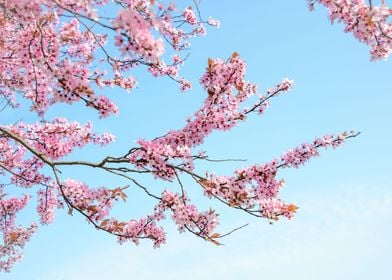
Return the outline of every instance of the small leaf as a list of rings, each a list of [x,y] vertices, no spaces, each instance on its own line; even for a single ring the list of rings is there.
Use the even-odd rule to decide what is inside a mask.
[[[202,186],[207,187],[207,188],[211,186],[210,180],[209,182],[208,180],[203,178],[204,179],[201,179],[198,181]]]
[[[223,244],[221,244],[221,243],[213,239],[209,239],[209,241],[218,246]]]
[[[18,239],[19,235],[17,232],[11,232],[10,234],[10,238],[12,242],[16,241]]]
[[[213,60],[210,58],[208,58],[208,64],[207,71],[210,72],[211,72],[213,65]]]
[[[100,225],[100,227],[105,228],[109,221],[109,219],[106,219],[102,221]]]
[[[287,206],[287,210],[290,212],[294,212],[294,214],[299,207],[293,204],[291,204]]]
[[[127,196],[124,192],[120,191],[119,190],[119,195],[124,202],[126,202]]]
[[[241,84],[236,84],[235,86],[238,91],[243,91],[244,89],[244,83],[239,83]]]
[[[97,207],[98,206],[92,205],[91,205],[87,207],[87,210],[91,212],[95,212],[94,213],[98,212]]]

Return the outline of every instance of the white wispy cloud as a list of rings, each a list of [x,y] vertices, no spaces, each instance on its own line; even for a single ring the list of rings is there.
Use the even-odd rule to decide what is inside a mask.
[[[39,280],[81,280],[92,279],[99,280],[114,279],[118,280],[127,279],[223,279],[227,280],[236,279],[315,279],[320,280],[329,279],[372,279],[385,280],[389,279],[387,274],[392,246],[392,227],[389,221],[392,213],[392,192],[385,187],[383,192],[376,192],[372,189],[353,187],[337,194],[322,195],[305,203],[294,221],[282,222],[271,226],[255,221],[248,228],[224,241],[228,245],[216,247],[191,236],[171,233],[169,243],[159,250],[152,249],[146,244],[139,247],[117,246],[101,249],[98,243],[95,251],[82,253],[67,263],[55,267]]]

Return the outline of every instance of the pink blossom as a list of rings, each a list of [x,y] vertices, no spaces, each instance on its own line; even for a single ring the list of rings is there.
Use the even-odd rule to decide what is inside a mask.
[[[192,8],[193,7],[189,7],[184,10],[184,14],[183,14],[185,21],[193,25],[197,23],[197,19],[195,14]]]

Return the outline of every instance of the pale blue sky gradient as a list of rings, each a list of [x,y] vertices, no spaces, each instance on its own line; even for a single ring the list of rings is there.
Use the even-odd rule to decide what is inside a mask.
[[[169,221],[168,243],[158,250],[152,249],[149,242],[136,246],[129,244],[119,246],[113,238],[95,230],[76,214],[72,217],[60,211],[54,225],[41,228],[26,247],[23,262],[15,266],[11,274],[0,274],[2,280],[33,280],[180,279],[225,279],[324,280],[328,279],[391,280],[392,238],[392,177],[391,147],[392,129],[392,61],[369,62],[369,47],[359,43],[351,34],[345,34],[340,24],[330,25],[325,8],[319,7],[312,14],[307,10],[306,1],[203,1],[200,6],[205,19],[210,15],[221,20],[221,29],[211,29],[206,37],[193,39],[191,55],[182,71],[194,84],[194,89],[185,94],[179,92],[176,84],[167,79],[154,79],[138,72],[140,87],[128,96],[116,89],[110,94],[121,106],[121,116],[95,122],[97,131],[109,131],[118,136],[118,142],[98,151],[93,146],[75,154],[75,158],[99,159],[111,153],[121,154],[140,137],[152,138],[163,134],[169,129],[182,127],[186,117],[200,106],[205,94],[197,83],[205,68],[208,57],[227,58],[234,51],[238,51],[248,64],[248,79],[257,83],[261,92],[287,76],[295,81],[295,88],[288,94],[272,100],[271,106],[262,117],[254,116],[230,132],[213,133],[202,146],[213,158],[245,158],[248,162],[207,165],[218,173],[228,174],[236,168],[257,162],[267,161],[294,146],[324,134],[353,129],[361,131],[361,135],[335,151],[329,150],[300,170],[286,170],[280,174],[287,180],[281,196],[300,207],[297,216],[291,221],[283,220],[271,226],[266,220],[255,219],[202,198],[201,191],[189,181],[188,190],[205,208],[211,203],[221,211],[221,233],[246,223],[251,225],[223,240],[225,246],[218,247],[187,234],[179,234]],[[95,184],[122,185],[124,181],[85,169],[76,174],[74,169],[64,169],[64,177],[79,177]],[[116,209],[121,215],[128,218],[151,210],[152,204],[136,191],[122,210]],[[75,116],[79,110],[78,121],[97,120],[93,112],[86,112],[76,106],[71,112]],[[158,193],[165,183],[149,179],[141,179]],[[61,112],[66,115],[70,108],[60,106],[50,112],[49,118]],[[5,116],[11,121],[21,117],[17,114]]]

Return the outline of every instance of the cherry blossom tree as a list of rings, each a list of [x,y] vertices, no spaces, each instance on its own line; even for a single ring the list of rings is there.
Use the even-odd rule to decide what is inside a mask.
[[[150,239],[156,248],[165,243],[166,235],[162,222],[168,215],[181,232],[185,231],[219,246],[220,239],[240,228],[224,233],[217,233],[218,213],[212,209],[201,210],[191,199],[183,182],[185,178],[192,180],[207,197],[259,218],[265,218],[272,222],[282,218],[292,218],[297,209],[296,205],[284,202],[278,195],[284,184],[278,172],[286,168],[297,168],[319,154],[321,148],[335,148],[359,133],[352,131],[323,136],[301,145],[266,163],[253,165],[236,170],[229,176],[218,175],[212,170],[196,171],[195,166],[198,162],[207,161],[214,162],[205,151],[197,150],[211,132],[229,130],[253,115],[262,115],[268,107],[270,100],[281,94],[289,92],[294,83],[287,78],[265,92],[259,92],[255,84],[245,79],[246,65],[236,51],[227,59],[209,59],[200,82],[206,93],[204,102],[197,111],[190,115],[183,127],[152,139],[139,139],[135,146],[126,147],[121,155],[107,156],[96,162],[85,160],[70,160],[68,156],[87,145],[108,145],[115,140],[115,135],[94,133],[91,122],[81,124],[75,119],[57,118],[47,119],[47,112],[55,105],[61,103],[71,104],[84,103],[86,110],[95,110],[101,119],[117,114],[120,109],[107,95],[105,89],[115,87],[131,92],[138,84],[132,73],[136,69],[144,69],[154,77],[170,78],[183,91],[191,89],[192,84],[178,72],[188,56],[183,52],[189,48],[191,37],[205,35],[207,26],[219,28],[219,21],[213,18],[203,19],[196,0],[182,7],[169,2],[146,0],[0,0],[0,93],[3,110],[16,110],[24,114],[36,114],[38,121],[34,123],[19,122],[0,125],[0,231],[2,238],[0,245],[0,270],[9,271],[14,263],[21,258],[23,248],[40,225],[47,225],[54,222],[55,210],[59,208],[81,217],[98,230],[117,237],[120,243],[131,241],[137,244],[143,239]],[[341,20],[358,39],[370,45],[373,59],[386,58],[391,52],[391,25],[387,22],[391,11],[383,4],[377,8],[358,0],[319,1],[308,1],[311,8],[318,2],[329,9],[331,20]],[[126,201],[128,188],[137,188],[155,203],[155,207],[144,217],[121,220],[111,213],[112,207],[120,200]],[[121,177],[130,183],[125,187],[113,186],[99,187],[81,181],[64,171],[65,167],[77,169],[81,167],[99,170],[103,176]],[[29,224],[20,225],[16,217],[30,202],[35,205],[40,221]],[[140,176],[152,176],[163,183],[161,189],[153,188],[140,183]],[[172,182],[177,188],[164,188],[166,182]],[[29,106],[31,113],[25,109]]]

